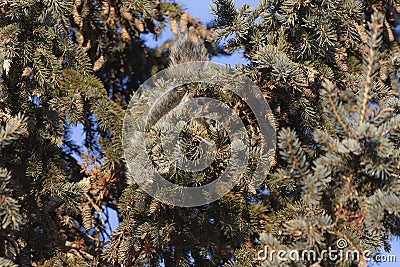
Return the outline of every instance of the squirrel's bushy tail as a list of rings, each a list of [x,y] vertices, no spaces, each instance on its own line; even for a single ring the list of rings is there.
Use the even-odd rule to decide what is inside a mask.
[[[187,34],[183,39],[171,48],[170,57],[171,65],[176,65],[178,64],[198,61],[208,61],[209,57],[207,51],[205,47],[198,38],[190,38]]]

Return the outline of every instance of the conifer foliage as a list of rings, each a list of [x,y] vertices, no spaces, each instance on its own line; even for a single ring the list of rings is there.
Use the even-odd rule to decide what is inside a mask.
[[[100,266],[105,261],[102,256],[104,247],[110,238],[108,207],[114,209],[125,185],[125,179],[121,141],[123,109],[132,93],[145,78],[167,64],[163,49],[155,50],[146,48],[140,36],[144,34],[158,35],[168,23],[168,11],[174,12],[176,19],[184,13],[188,21],[181,26],[182,30],[192,27],[200,35],[200,24],[174,3],[154,1],[28,0],[29,1],[9,0],[0,2],[0,227],[0,266],[62,266]],[[76,143],[76,127],[84,132],[84,147]],[[204,39],[209,31],[202,25]]]
[[[398,24],[398,4],[393,1],[261,1],[254,10],[245,5],[237,10],[232,1],[214,1],[219,37],[226,38],[226,48],[234,50],[240,48],[251,63],[241,69],[255,79],[262,88],[279,123],[278,140],[278,164],[275,170],[266,180],[265,185],[269,192],[258,200],[272,209],[266,214],[266,223],[260,227],[252,247],[242,247],[236,250],[235,259],[228,262],[225,266],[307,266],[366,266],[366,260],[341,257],[334,259],[322,255],[321,250],[338,249],[337,241],[343,239],[347,242],[343,252],[356,251],[360,255],[367,250],[376,253],[384,247],[390,250],[389,238],[399,234],[399,116],[398,58],[399,54],[398,35],[394,29]],[[270,250],[301,251],[313,250],[318,255],[314,258],[280,261],[276,256],[256,261],[256,252],[266,247]]]
[[[174,1],[131,0],[4,0],[0,5],[0,266],[159,266],[161,261],[168,266],[367,266],[365,259],[323,257],[323,250],[339,248],[338,240],[344,241],[343,251],[379,253],[382,247],[390,251],[389,238],[400,235],[400,96],[399,92],[400,36],[397,27],[400,23],[400,2],[396,0],[374,1],[344,0],[261,0],[255,8],[245,5],[237,8],[232,0],[213,0],[214,23],[208,27],[204,26]],[[168,66],[168,50],[174,41],[167,42],[156,49],[147,48],[143,35],[159,36],[168,27],[174,36],[186,33],[194,40],[201,40],[212,54],[220,51],[212,41],[219,41],[227,51],[240,51],[250,64],[236,67],[259,86],[275,117],[278,145],[273,167],[260,190],[243,181],[218,201],[196,208],[182,208],[158,202],[135,185],[126,169],[122,151],[122,129],[125,110],[135,90],[151,75]],[[258,259],[258,252],[266,247],[275,250],[315,251],[317,257],[281,262],[277,257]],[[242,101],[222,92],[218,97],[235,107],[244,121],[252,118],[247,105]],[[201,137],[214,134],[221,150],[231,146],[225,135],[200,123]],[[108,211],[117,210],[120,225],[111,233]],[[76,145],[73,127],[83,129],[84,146]],[[192,97],[211,96],[194,85]],[[207,179],[217,177],[221,169],[214,168],[207,175]],[[246,124],[251,131],[257,132],[257,123]],[[178,184],[184,175],[175,175]]]

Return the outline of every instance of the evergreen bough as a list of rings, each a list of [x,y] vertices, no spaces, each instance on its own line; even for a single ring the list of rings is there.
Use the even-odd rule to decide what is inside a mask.
[[[329,259],[281,262],[257,260],[257,252],[267,246],[272,249],[314,250],[318,253],[329,247],[335,248],[338,239],[345,239],[349,245],[344,250],[381,252],[382,248],[390,252],[390,237],[399,236],[400,161],[399,36],[395,29],[399,24],[400,2],[394,1],[325,0],[296,1],[261,0],[253,10],[248,4],[236,9],[232,0],[215,0],[213,5],[215,33],[194,19],[177,4],[169,1],[7,0],[0,4],[0,266],[158,266],[162,259],[167,266],[351,266],[365,266],[366,262]],[[122,156],[121,135],[123,114],[134,90],[151,75],[169,64],[167,51],[173,41],[153,50],[145,47],[141,35],[150,33],[158,36],[169,22],[173,34],[188,32],[204,39],[209,52],[220,53],[218,46],[209,42],[212,37],[224,43],[227,52],[240,50],[250,63],[238,68],[260,87],[274,114],[278,135],[277,163],[260,190],[255,191],[244,184],[216,202],[196,208],[179,208],[157,202],[133,185],[126,185],[128,179]],[[108,208],[116,209],[122,224],[111,234],[109,230]],[[84,128],[84,149],[73,142],[72,125]],[[246,105],[239,105],[239,111],[246,112]],[[221,93],[221,99],[230,100]]]

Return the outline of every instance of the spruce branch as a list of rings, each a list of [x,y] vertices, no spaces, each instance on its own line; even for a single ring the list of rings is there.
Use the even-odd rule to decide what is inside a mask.
[[[26,120],[22,114],[18,114],[7,122],[5,127],[0,128],[0,148],[2,148],[18,138],[25,129],[24,128],[24,124]]]
[[[359,114],[360,118],[359,123],[362,124],[366,119],[366,112],[368,107],[368,103],[370,99],[371,86],[375,78],[377,69],[377,60],[379,53],[379,49],[381,41],[381,35],[383,24],[383,15],[377,12],[375,12],[371,17],[371,21],[369,24],[368,41],[366,46],[367,50],[367,55],[365,59],[365,63],[364,72],[365,81],[363,84],[362,89],[359,93],[359,98],[358,102],[359,108]]]
[[[11,225],[11,230],[19,230],[22,223],[22,217],[20,213],[20,206],[18,202],[14,199],[11,196],[12,191],[9,187],[11,176],[6,169],[0,168],[0,215],[1,225],[2,229],[7,229]]]
[[[279,143],[278,145],[281,151],[281,155],[284,160],[289,164],[290,169],[290,173],[294,175],[294,177],[306,180],[307,176],[309,172],[309,164],[306,159],[306,154],[301,147],[301,144],[295,133],[289,129],[284,129],[280,131],[278,139]]]
[[[329,105],[325,108],[329,108],[332,112],[334,116],[334,117],[341,127],[344,132],[349,138],[353,138],[353,135],[351,131],[347,122],[348,118],[350,117],[348,113],[342,108],[342,106],[337,105],[337,100],[334,99],[335,87],[333,83],[328,80],[324,80],[323,85],[322,83],[323,86],[326,90],[326,97],[328,101]]]
[[[2,257],[0,257],[0,266],[5,267],[17,267],[18,265],[13,263],[12,261]]]

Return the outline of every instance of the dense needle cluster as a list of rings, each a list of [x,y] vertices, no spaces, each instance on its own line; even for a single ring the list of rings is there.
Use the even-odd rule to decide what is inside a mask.
[[[400,107],[399,80],[400,54],[398,26],[400,21],[400,2],[396,0],[373,1],[345,0],[261,0],[254,9],[247,5],[236,7],[233,0],[213,0],[214,21],[207,27],[195,19],[174,1],[130,0],[6,0],[0,4],[0,266],[159,266],[161,261],[167,266],[367,266],[364,260],[320,258],[322,250],[337,248],[337,239],[347,240],[346,251],[379,253],[380,249],[390,250],[390,237],[400,235]],[[124,114],[132,95],[148,77],[171,64],[208,59],[205,51],[212,55],[222,51],[213,41],[219,41],[225,48],[225,52],[240,51],[249,63],[236,69],[252,79],[260,88],[272,111],[278,138],[277,154],[272,157],[276,162],[261,188],[253,188],[246,176],[223,198],[210,204],[193,208],[182,208],[160,203],[139,189],[126,169],[121,142]],[[169,169],[166,173],[173,182],[198,186],[220,175],[229,156],[230,142],[216,122],[200,120],[189,124],[181,140],[189,155],[196,159],[196,140],[211,136],[217,143],[221,165],[210,167],[206,176],[195,177]],[[259,129],[245,101],[217,88],[208,92],[200,83],[181,88],[179,97],[213,97],[226,103],[237,112],[246,125],[246,133],[255,145],[258,141]],[[316,251],[315,259],[290,260],[279,263],[277,258],[258,260],[256,254],[266,247],[277,250]],[[159,36],[169,26],[174,37],[187,32],[192,38],[179,49],[170,49],[176,40],[171,40],[155,49],[148,48],[141,37],[147,34]],[[116,211],[120,224],[114,231],[110,230],[110,211]],[[84,132],[82,145],[76,143],[76,130]],[[154,160],[162,163],[156,148],[151,146]],[[205,44],[206,48],[193,44],[196,40]],[[251,163],[245,173],[252,173]],[[180,53],[190,49],[192,54]]]

